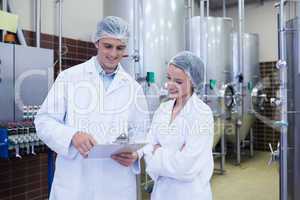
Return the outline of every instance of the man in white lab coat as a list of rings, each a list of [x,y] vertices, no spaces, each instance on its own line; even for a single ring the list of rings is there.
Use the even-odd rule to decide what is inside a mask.
[[[112,143],[119,135],[125,133],[133,141],[142,141],[148,129],[149,120],[146,100],[141,87],[130,75],[125,72],[120,63],[127,45],[129,34],[127,23],[119,17],[107,17],[97,24],[97,29],[94,39],[94,43],[98,50],[98,55],[83,63],[61,72],[57,78],[35,119],[35,123],[38,135],[51,149],[57,153],[55,172],[49,200],[136,200],[136,182],[135,175],[140,172],[139,159],[137,153],[123,153],[107,159],[86,159],[88,153],[94,145]]]

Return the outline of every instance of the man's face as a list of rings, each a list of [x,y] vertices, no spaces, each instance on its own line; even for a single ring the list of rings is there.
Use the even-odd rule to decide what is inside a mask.
[[[121,40],[113,38],[103,38],[98,41],[98,42],[94,43],[98,50],[98,55],[99,59],[98,59],[105,72],[113,72],[116,68],[118,64],[121,60],[122,59],[125,52],[126,46]]]

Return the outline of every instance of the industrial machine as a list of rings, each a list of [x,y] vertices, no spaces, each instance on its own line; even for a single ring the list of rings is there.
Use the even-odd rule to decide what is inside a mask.
[[[53,82],[53,50],[16,45],[12,44],[0,43],[0,90],[2,93],[0,97],[0,158],[8,158],[14,156],[20,158],[24,155],[35,154],[46,147],[39,139],[36,134],[33,122],[34,117],[47,94]]]

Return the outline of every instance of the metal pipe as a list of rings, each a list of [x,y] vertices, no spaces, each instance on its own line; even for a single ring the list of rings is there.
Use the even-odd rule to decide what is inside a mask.
[[[223,126],[223,129],[221,139],[221,160],[220,164],[221,174],[224,174],[225,170],[225,155],[226,157],[225,146],[226,142],[225,141],[225,131]]]
[[[195,16],[195,9],[194,11],[195,7],[195,1],[193,0],[187,0],[191,2],[191,9],[192,13],[191,11],[191,16]]]
[[[139,30],[140,24],[140,17],[139,10],[140,12],[139,5],[140,5],[138,0],[134,0],[133,3],[133,52],[133,58],[134,64],[135,78],[138,79],[142,77],[144,77],[144,70],[142,67],[140,59],[140,28]],[[136,188],[137,200],[142,200],[141,181],[141,175],[136,175]]]
[[[241,120],[239,119],[237,119],[236,123],[235,127],[236,125],[236,136],[235,134],[236,138],[235,137],[236,141],[236,164],[239,165],[240,165],[241,159],[241,147],[240,134],[241,124]]]
[[[223,5],[222,3],[223,9],[223,16],[225,19],[226,15],[226,0],[223,0]]]
[[[193,16],[193,1],[192,0],[188,0],[187,3],[187,16],[188,20],[192,18],[191,17]]]
[[[238,40],[238,46],[239,52],[238,50],[239,66],[239,72],[242,76],[244,73],[244,22],[244,0],[239,0],[238,10],[239,16],[239,21]],[[241,79],[240,88],[240,94],[243,95],[244,83],[243,79],[242,81]],[[241,114],[244,114],[243,105],[243,99],[242,97],[241,106]]]
[[[208,53],[207,51],[208,47],[208,40],[206,36],[207,34],[207,32],[205,33],[201,30],[205,30],[207,31],[209,22],[207,18],[206,24],[205,22],[204,24],[204,6],[202,9],[200,8],[203,12],[202,13],[200,16],[199,23],[199,32],[201,36],[199,42],[199,57],[202,57],[204,62],[204,76],[203,83],[204,81],[203,93],[205,98],[204,101],[208,100],[207,99],[208,92],[207,91],[207,75],[208,77],[207,71]],[[206,28],[204,29],[203,28],[204,25],[206,25]],[[203,3],[203,7],[204,5],[204,1],[200,1]]]
[[[204,10],[205,5],[204,4],[204,0],[199,0],[200,2],[200,7],[199,5],[200,12],[199,10],[200,14],[199,12],[200,17],[204,17],[204,12],[205,8]]]
[[[17,36],[19,41],[21,45],[27,46],[27,43],[21,28],[18,27],[17,30]]]
[[[240,76],[243,76],[244,72],[244,0],[239,0],[238,3],[239,24],[238,37],[238,46],[239,52],[238,50],[239,68],[239,72]],[[244,97],[243,99],[244,89],[244,82],[242,77],[242,79],[238,78],[240,79],[238,84],[239,90],[240,96],[241,94],[241,99],[239,107],[239,116],[237,119],[236,126],[236,152],[237,158],[236,162],[239,166],[241,160],[240,155],[240,134],[242,122],[244,111],[243,107],[244,103]]]
[[[287,163],[288,147],[287,126],[288,122],[287,117],[287,74],[286,51],[286,43],[285,32],[286,34],[285,25],[285,8],[284,6],[285,0],[280,0],[279,14],[280,16],[279,21],[279,47],[280,45],[279,52],[279,60],[277,66],[280,71],[280,79],[281,83],[280,86],[279,93],[281,100],[281,122],[284,126],[281,126],[280,145],[280,200],[288,200],[287,179],[287,172],[288,168]]]
[[[191,30],[191,21],[193,14],[194,6],[193,8],[194,1],[192,0],[188,0],[187,3],[187,16],[185,20],[186,20],[185,23],[185,33],[186,37],[188,32],[189,36],[188,34],[189,41],[188,39],[188,44],[185,44],[185,48],[188,49],[192,48],[191,47],[191,35],[192,37]]]
[[[2,0],[2,10],[6,12],[8,11],[8,5],[7,7],[8,3],[8,0]]]
[[[41,44],[40,40],[41,32],[41,0],[35,0],[35,20],[36,36],[36,47],[38,47],[39,48]]]
[[[206,0],[206,16],[209,17],[209,14],[210,4],[209,0]]]
[[[144,45],[143,43],[145,39],[144,37],[145,35],[144,30],[146,30],[145,16],[144,9],[144,1],[140,1],[140,0],[138,2],[138,20],[139,18],[138,25],[138,40],[139,58],[139,68],[142,73],[142,76],[145,77],[145,75],[143,72],[145,71],[144,56],[145,58],[144,51]]]
[[[8,11],[8,0],[2,0],[2,10],[6,12]],[[2,41],[4,42],[5,37],[6,33],[6,32],[4,29],[2,32]]]
[[[139,64],[140,55],[139,48],[139,18],[138,20],[139,14],[139,4],[138,0],[134,0],[133,3],[133,41],[133,52],[134,68],[136,79],[143,77],[143,73],[141,68]]]
[[[59,56],[58,54],[59,60],[59,74],[62,70],[62,0],[58,0],[57,2],[59,5]]]
[[[21,28],[18,26],[17,31],[17,36],[19,41],[21,45],[23,45],[27,46],[27,42],[26,41],[23,33]],[[14,10],[12,6],[10,1],[7,1],[7,8],[9,12],[14,13]]]

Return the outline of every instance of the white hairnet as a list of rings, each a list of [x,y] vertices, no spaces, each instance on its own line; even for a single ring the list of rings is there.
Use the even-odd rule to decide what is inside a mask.
[[[193,85],[194,90],[198,95],[203,85],[204,73],[204,65],[201,59],[197,56],[191,52],[187,51],[182,51],[176,55],[170,60],[169,65],[172,64],[181,69],[189,76]]]
[[[129,33],[128,23],[124,20],[121,18],[114,16],[107,16],[109,17],[105,17],[104,19],[97,23],[97,30],[93,38],[93,41],[94,43],[103,38],[107,38],[107,37],[119,39],[126,44],[128,43]]]

